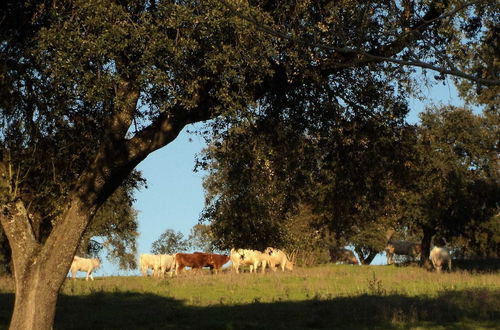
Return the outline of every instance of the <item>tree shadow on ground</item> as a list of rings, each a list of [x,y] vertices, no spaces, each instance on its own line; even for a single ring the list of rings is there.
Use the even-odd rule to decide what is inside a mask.
[[[478,259],[472,260],[460,259],[456,259],[452,261],[452,268],[455,270],[461,270],[480,273],[485,272],[485,273],[492,272],[496,272],[500,271],[500,258],[487,258],[485,259]]]
[[[190,306],[187,302],[150,294],[115,292],[98,292],[85,296],[60,296],[56,314],[55,329],[323,329],[403,329],[414,327],[449,329],[463,329],[494,328],[500,323],[500,290],[466,290],[464,291],[447,291],[434,298],[428,297],[410,297],[399,295],[376,296],[372,295],[329,299],[321,297],[306,301],[261,303],[257,302],[243,305],[233,305],[222,297],[220,304],[206,307]],[[8,326],[15,295],[2,293],[0,297],[0,329]]]

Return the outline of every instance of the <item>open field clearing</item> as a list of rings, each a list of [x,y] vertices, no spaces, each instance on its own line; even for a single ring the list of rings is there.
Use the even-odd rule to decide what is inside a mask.
[[[73,281],[68,278],[63,287],[58,304],[55,323],[55,329],[200,329],[303,329],[307,328],[374,329],[489,329],[498,328],[500,321],[500,276],[499,272],[473,274],[466,272],[458,272],[439,274],[414,267],[325,265],[312,268],[297,269],[293,272],[257,274],[243,274],[225,273],[214,275],[206,273],[192,274],[188,271],[177,277],[160,280],[151,278],[131,277],[117,277],[97,278],[93,282],[80,279]],[[7,328],[14,299],[13,286],[10,279],[2,278],[0,282],[0,328]]]

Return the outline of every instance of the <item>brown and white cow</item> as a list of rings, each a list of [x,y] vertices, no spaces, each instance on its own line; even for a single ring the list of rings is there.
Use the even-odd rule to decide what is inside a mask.
[[[294,263],[288,259],[288,258],[285,252],[276,248],[270,247],[269,247],[263,252],[267,255],[269,267],[274,271],[276,271],[276,267],[279,266],[284,273],[285,269],[292,271],[293,269]]]
[[[248,249],[231,249],[230,257],[231,263],[232,261],[232,266],[236,273],[239,273],[239,269],[240,265],[250,265],[250,274],[254,271],[257,272],[258,266],[262,266],[262,273],[264,273],[266,266],[268,262],[268,256],[260,251]]]
[[[332,262],[337,263],[344,263],[356,265],[358,264],[358,261],[353,251],[350,250],[345,248],[340,248],[335,246],[331,246],[329,250],[331,263]]]
[[[72,278],[75,279],[76,274],[78,271],[87,272],[86,279],[88,282],[89,276],[93,281],[92,271],[100,266],[100,262],[99,259],[95,258],[91,259],[78,257],[79,256],[74,256],[74,258],[70,268],[72,274]]]

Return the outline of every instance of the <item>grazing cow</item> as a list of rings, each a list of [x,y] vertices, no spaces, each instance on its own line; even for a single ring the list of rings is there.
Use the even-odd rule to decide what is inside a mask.
[[[407,241],[397,241],[389,240],[385,249],[387,257],[387,265],[393,264],[393,258],[394,254],[415,257],[419,256],[421,254],[422,248],[421,244],[413,242]]]
[[[200,269],[206,266],[209,266],[209,255],[205,253],[195,253],[191,254],[185,253],[176,253],[175,256],[175,264],[176,262],[175,273],[176,275],[186,267],[190,267],[193,269]]]
[[[225,264],[230,261],[230,256],[228,255],[222,255],[218,254],[208,253],[208,265],[212,271],[213,270],[215,269],[215,273],[217,273],[222,267]]]
[[[434,267],[438,273],[440,273],[442,269],[443,265],[447,265],[448,269],[448,271],[451,271],[451,257],[449,253],[445,248],[439,247],[435,247],[431,250],[430,254],[430,258]]]
[[[358,261],[353,251],[350,250],[345,248],[340,248],[333,246],[332,245],[329,250],[331,261],[331,262],[340,263],[345,263],[349,264],[358,265]]]
[[[100,266],[100,262],[99,259],[95,258],[91,259],[78,257],[79,256],[75,256],[71,265],[70,269],[72,274],[72,278],[75,279],[76,273],[79,271],[87,272],[86,279],[88,281],[90,275],[91,280],[94,280],[92,275],[92,271]]]
[[[276,271],[276,266],[280,266],[282,271],[284,272],[286,267],[287,271],[288,270],[292,271],[293,269],[294,263],[288,259],[285,253],[281,250],[275,248],[269,247],[263,252],[268,256],[268,263],[270,268],[274,271]]]
[[[261,252],[256,250],[244,249],[231,249],[230,258],[232,265],[233,269],[239,274],[239,265],[250,265],[250,274],[254,271],[257,272],[257,268],[260,264],[262,267],[262,273],[264,273],[268,260],[267,255]]]
[[[163,255],[159,255],[160,261],[160,266],[159,268],[160,272],[160,276],[162,276],[163,277],[166,272],[169,272],[170,276],[171,277],[172,277],[176,267],[176,261],[175,254],[170,255],[166,254],[161,254]]]
[[[210,269],[213,273],[214,268],[216,274],[222,267],[222,266],[230,260],[230,257],[227,255],[223,255],[211,253],[199,252],[194,252],[194,254],[202,254],[208,256],[207,260],[207,264],[203,266],[206,267],[210,267]]]
[[[148,275],[148,270],[151,269],[153,270],[152,276],[160,276],[161,268],[161,259],[159,255],[149,254],[141,254],[140,257],[140,271],[144,277]]]

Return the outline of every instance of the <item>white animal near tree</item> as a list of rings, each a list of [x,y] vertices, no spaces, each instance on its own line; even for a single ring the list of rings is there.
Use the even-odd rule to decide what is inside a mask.
[[[442,270],[443,266],[447,265],[448,271],[451,271],[451,257],[449,253],[445,248],[441,247],[435,247],[431,250],[430,254],[430,258],[433,265],[437,272],[440,273]]]
[[[294,263],[288,259],[286,253],[281,250],[275,248],[269,247],[263,252],[268,256],[268,263],[270,268],[274,271],[276,271],[276,267],[279,266],[284,273],[285,269],[292,271],[293,269]]]
[[[161,256],[160,254],[160,276],[162,276],[163,277],[166,272],[169,272],[170,276],[171,277],[172,277],[176,268],[176,261],[175,254],[170,255],[166,254],[162,254]]]
[[[160,266],[161,268],[159,255],[149,254],[141,254],[140,257],[140,271],[144,277],[148,275],[148,270],[152,268],[152,275],[155,276],[159,276],[160,272]]]
[[[100,262],[99,259],[95,258],[90,259],[88,258],[83,258],[76,256],[75,256],[71,265],[70,270],[72,274],[72,278],[75,279],[76,274],[78,271],[87,272],[86,279],[88,282],[89,276],[93,281],[92,271],[100,266]]]
[[[143,276],[147,276],[149,268],[153,271],[152,275],[158,277],[162,277],[167,271],[170,272],[170,276],[172,276],[175,269],[175,255],[171,255],[163,254],[159,255],[149,254],[140,254],[140,271]]]
[[[236,273],[239,273],[239,269],[240,265],[250,265],[250,274],[254,271],[257,272],[257,267],[262,265],[262,273],[264,273],[268,261],[268,257],[263,253],[259,251],[255,250],[245,249],[231,249],[230,258],[231,263],[232,261],[232,266]]]

